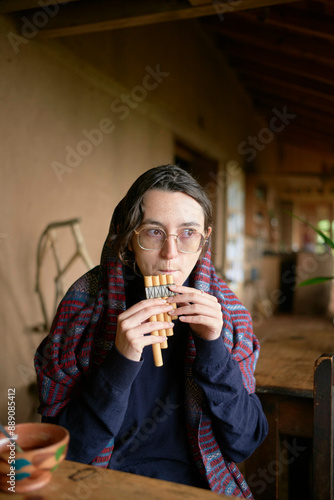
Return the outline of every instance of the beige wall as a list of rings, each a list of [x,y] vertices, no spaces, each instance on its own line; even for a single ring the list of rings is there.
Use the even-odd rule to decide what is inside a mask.
[[[0,419],[6,424],[8,387],[15,387],[17,392],[17,422],[35,418],[36,401],[28,395],[28,385],[34,381],[32,355],[45,334],[33,332],[32,328],[43,320],[35,291],[36,255],[38,240],[46,225],[54,221],[82,217],[81,228],[94,264],[98,264],[100,253],[107,231],[112,211],[135,177],[149,168],[173,160],[173,146],[175,136],[219,161],[222,167],[229,158],[244,163],[237,151],[238,146],[250,132],[259,128],[258,122],[252,118],[252,109],[233,76],[200,34],[196,23],[186,22],[70,38],[64,41],[43,42],[33,39],[21,44],[15,53],[7,35],[16,31],[7,18],[0,18],[1,49],[0,54],[0,87],[1,111],[0,120],[1,166],[0,282],[1,296],[0,312],[1,340],[0,363],[1,376]],[[54,265],[50,257],[43,274],[43,284],[51,308],[54,292]],[[65,257],[69,256],[72,246],[69,234],[64,231],[59,237]],[[91,146],[80,142],[87,139],[83,133],[101,127],[103,132],[94,136],[98,144]],[[68,285],[85,271],[84,265],[77,263],[67,278]],[[120,112],[118,98],[133,94],[127,111]],[[146,76],[157,67],[166,73],[155,87],[153,77]],[[73,149],[82,153],[69,163],[68,151]],[[273,156],[268,145],[266,155]]]

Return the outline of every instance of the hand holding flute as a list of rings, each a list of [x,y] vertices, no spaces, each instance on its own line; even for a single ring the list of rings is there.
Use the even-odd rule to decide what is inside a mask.
[[[150,297],[161,297],[166,300],[168,297],[176,295],[176,293],[170,291],[169,286],[173,284],[173,279],[171,275],[158,275],[156,276],[144,276],[144,280],[146,296],[149,300]],[[160,344],[153,344],[152,347],[155,366],[159,367],[163,365],[161,350],[168,348],[167,339]],[[161,313],[157,316],[150,316],[150,322],[161,321],[169,321],[176,318],[168,315],[168,313]],[[156,336],[169,336],[173,335],[173,331],[171,327],[166,330],[154,331],[151,333]],[[175,304],[172,304],[173,308],[177,308]]]
[[[115,345],[119,352],[128,359],[135,361],[140,361],[144,347],[162,343],[166,341],[166,336],[160,336],[152,335],[154,331],[166,330],[173,327],[173,322],[164,320],[155,322],[150,321],[150,317],[162,314],[169,313],[175,309],[172,304],[167,303],[166,299],[158,298],[152,298],[143,300],[134,305],[119,315],[118,318]]]

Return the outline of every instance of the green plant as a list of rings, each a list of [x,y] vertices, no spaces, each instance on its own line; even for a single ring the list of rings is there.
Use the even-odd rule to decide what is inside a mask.
[[[290,215],[314,230],[332,250],[334,250],[334,241],[324,234],[323,232],[313,225],[297,216],[291,213],[287,212]],[[316,277],[309,279],[303,281],[299,283],[299,287],[304,286],[322,283],[330,280],[334,279],[334,276],[330,276],[328,277]]]

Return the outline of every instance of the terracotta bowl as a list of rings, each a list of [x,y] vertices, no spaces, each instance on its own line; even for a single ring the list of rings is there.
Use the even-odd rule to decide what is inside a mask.
[[[15,435],[17,435],[17,444],[22,448],[23,452],[21,453],[16,450],[15,446],[10,444],[7,438],[0,431],[0,489],[9,493],[13,492],[22,493],[35,490],[43,486],[49,482],[51,478],[51,473],[55,470],[66,455],[69,441],[69,432],[64,428],[55,424],[41,423],[24,423],[15,425]]]

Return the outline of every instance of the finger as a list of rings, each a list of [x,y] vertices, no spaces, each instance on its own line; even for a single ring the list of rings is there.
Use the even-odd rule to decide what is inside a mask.
[[[141,355],[144,348],[150,346],[161,344],[166,341],[167,338],[162,336],[156,336],[151,335],[147,336],[144,336],[136,338],[132,341],[131,346],[131,350],[138,353],[140,355]]]
[[[186,298],[183,294],[182,298],[175,302],[176,305],[175,314],[179,315],[182,314],[202,314],[210,316],[215,316],[220,317],[222,313],[221,305],[217,301],[208,300],[205,298],[200,298],[196,299],[196,301],[194,297],[186,297],[189,299],[186,303],[183,299]]]
[[[219,309],[204,305],[200,304],[193,303],[191,304],[187,304],[176,308],[175,312],[179,317],[183,315],[186,316],[200,316],[208,318],[213,318],[220,321],[222,320],[222,313],[220,307]]]
[[[171,328],[175,325],[171,322],[163,321],[164,322],[154,321],[146,321],[146,322],[133,326],[130,328],[128,323],[124,322],[122,326],[123,326],[123,331],[127,333],[130,338],[142,337],[152,335],[152,332],[156,331],[165,330]]]
[[[219,322],[214,318],[202,315],[180,315],[179,318],[180,321],[191,324],[195,324],[204,326],[210,329],[218,329],[220,325],[220,322]]]
[[[163,336],[146,335],[138,339],[138,345],[139,343],[142,347],[143,348],[150,345],[157,344],[161,344],[167,340],[167,337]]]
[[[184,323],[189,324],[194,332],[200,336],[208,340],[213,340],[218,338],[221,334],[222,326],[222,322],[216,321],[212,318],[208,318],[203,316],[198,315],[196,316],[180,316],[180,321]]]
[[[205,303],[208,299],[214,303],[219,303],[216,297],[210,294],[206,293],[202,290],[200,290],[188,287],[177,285],[170,285],[170,290],[179,294],[179,295],[168,297],[167,302],[173,302],[173,298],[175,302],[180,302],[181,300],[186,301],[193,302],[193,301]]]
[[[156,298],[152,299],[145,299],[139,302],[138,302],[122,313],[122,316],[127,317],[131,316],[131,315],[136,313],[149,307],[153,307],[155,306],[157,307],[162,305],[166,305],[167,302],[166,299]]]
[[[166,313],[172,310],[173,306],[165,301],[167,300],[160,301],[160,299],[153,299],[142,302],[144,303],[138,303],[122,313],[119,317],[119,321],[125,321],[129,322],[130,327],[148,320],[152,316],[162,313]]]

